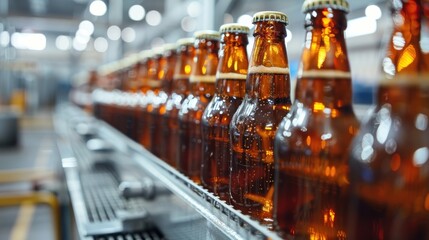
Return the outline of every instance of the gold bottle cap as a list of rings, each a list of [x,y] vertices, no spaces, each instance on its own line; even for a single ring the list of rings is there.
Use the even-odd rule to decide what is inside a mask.
[[[254,23],[264,21],[273,21],[285,23],[287,26],[288,22],[288,18],[287,15],[281,12],[273,11],[261,11],[263,12],[258,12],[253,15],[253,19],[252,23]]]
[[[221,26],[219,31],[222,33],[229,32],[239,33],[243,33],[248,34],[250,30],[249,27],[246,26],[241,24],[235,23],[231,23],[227,24],[224,24]]]
[[[193,45],[195,40],[195,38],[180,38],[182,39],[178,39],[176,43],[177,43],[178,46],[180,46]]]
[[[144,60],[151,57],[153,55],[153,51],[151,50],[144,50],[140,52],[139,55],[140,60]]]
[[[347,13],[349,12],[349,3],[345,0],[305,0],[303,4],[302,9],[303,12],[307,12],[311,10],[314,10],[324,8],[330,8],[334,9],[341,10]]]
[[[165,52],[169,51],[176,50],[178,46],[178,44],[174,43],[167,43],[163,45],[164,51]]]
[[[218,31],[210,30],[204,30],[200,31],[196,31],[194,34],[195,39],[202,39],[219,40],[220,38],[220,33]]]

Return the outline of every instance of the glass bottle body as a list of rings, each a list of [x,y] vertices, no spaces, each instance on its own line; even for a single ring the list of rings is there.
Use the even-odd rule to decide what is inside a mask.
[[[349,156],[351,196],[350,205],[350,239],[429,239],[429,196],[429,176],[427,172],[429,156],[428,152],[429,144],[427,121],[429,115],[426,90],[429,73],[421,47],[421,32],[428,32],[428,25],[422,24],[427,18],[423,10],[427,5],[420,1],[393,1],[393,11],[394,27],[387,54],[383,61],[383,70],[387,77],[381,81],[377,93],[377,106],[371,116],[362,126],[359,134],[355,139]],[[402,44],[398,46],[398,38]]]

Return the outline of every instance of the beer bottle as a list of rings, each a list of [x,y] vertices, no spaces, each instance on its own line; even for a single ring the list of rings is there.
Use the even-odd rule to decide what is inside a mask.
[[[173,76],[172,89],[172,93],[169,97],[166,104],[166,112],[163,119],[164,124],[163,133],[164,143],[168,148],[163,152],[165,156],[161,154],[161,158],[175,168],[177,165],[177,160],[179,145],[179,136],[178,129],[179,119],[178,117],[179,111],[184,100],[189,95],[189,77],[191,73],[192,64],[195,53],[194,38],[182,38],[177,41],[178,48],[177,49],[177,58]]]
[[[140,142],[146,149],[150,151],[152,150],[151,135],[151,127],[153,123],[152,115],[153,109],[153,104],[159,92],[161,85],[161,81],[159,81],[158,76],[159,65],[160,65],[162,53],[159,49],[154,49],[151,56],[147,59],[147,83],[149,88],[146,92],[144,98],[144,105],[142,111],[142,116],[143,122],[141,131]]]
[[[253,17],[255,39],[250,59],[246,86],[246,94],[245,98],[233,117],[230,127],[230,138],[232,150],[230,173],[230,202],[236,208],[267,225],[272,225],[272,201],[274,189],[273,181],[274,177],[274,138],[277,127],[288,112],[291,104],[290,95],[290,80],[288,62],[285,41],[286,34],[287,16],[280,12],[267,11],[256,13]]]
[[[196,50],[190,78],[190,93],[183,103],[179,113],[179,128],[180,144],[178,164],[178,169],[195,182],[200,183],[201,160],[202,152],[201,117],[206,107],[213,97],[215,90],[215,83],[216,71],[218,63],[219,40],[220,34],[216,31],[210,31],[199,31],[194,34],[195,38],[195,46]]]
[[[148,93],[152,90],[149,86],[149,66],[153,65],[153,61],[151,58],[153,54],[152,50],[144,50],[139,54],[141,59],[140,61],[141,65],[138,74],[138,81],[140,84],[140,90],[138,96],[137,105],[135,113],[137,118],[137,138],[139,143],[143,146],[147,146],[149,141],[148,137],[149,135],[144,133],[145,129],[145,126],[147,126],[145,110],[148,102]]]
[[[362,124],[360,132],[353,142],[349,157],[351,198],[349,208],[350,230],[348,235],[349,239],[429,239],[429,137],[428,121],[429,113],[425,91],[429,82],[429,69],[424,62],[425,54],[422,50],[428,46],[424,44],[429,29],[427,22],[428,1],[416,0],[394,0],[393,5],[393,30],[386,55],[382,62],[383,77],[379,84],[377,92],[377,105],[373,113],[366,122]]]
[[[165,44],[163,47],[164,52],[160,63],[158,74],[158,80],[161,81],[161,89],[158,94],[153,103],[153,110],[152,115],[153,123],[151,129],[151,134],[152,150],[153,154],[163,159],[161,156],[163,152],[165,152],[167,148],[163,140],[163,129],[168,126],[165,126],[163,121],[164,115],[166,111],[166,104],[168,97],[171,93],[172,89],[171,90],[172,81],[176,59],[176,44]]]
[[[225,24],[220,27],[221,39],[221,45],[219,53],[219,62],[216,75],[216,92],[213,98],[206,108],[202,117],[202,141],[203,149],[201,171],[201,175],[202,185],[219,196],[224,200],[229,201],[228,187],[229,183],[230,153],[229,130],[229,125],[232,117],[243,100],[245,93],[245,88],[248,66],[248,57],[246,48],[248,41],[247,37],[249,30],[245,25],[234,24]]]
[[[342,239],[345,235],[346,230],[345,221],[346,211],[345,207],[347,183],[346,172],[348,168],[347,158],[348,148],[359,127],[359,123],[354,113],[352,103],[352,85],[350,68],[344,34],[347,24],[348,2],[344,0],[329,2],[314,0],[306,0],[303,4],[303,11],[305,15],[305,25],[306,33],[297,82],[294,102],[290,111],[279,126],[275,140],[275,172],[274,227],[284,235],[291,235],[297,238],[309,239],[317,235],[327,239]]]

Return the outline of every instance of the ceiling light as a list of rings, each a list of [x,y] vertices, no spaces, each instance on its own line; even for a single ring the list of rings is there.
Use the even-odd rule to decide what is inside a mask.
[[[94,49],[98,52],[102,53],[107,51],[108,47],[108,42],[105,38],[101,37],[99,37],[94,40]]]
[[[189,4],[187,7],[187,12],[189,16],[194,17],[198,17],[201,13],[201,3],[197,1],[194,1],[190,3]]]
[[[369,18],[376,20],[380,19],[382,15],[381,8],[376,5],[370,5],[366,7],[365,11],[365,15]]]
[[[158,11],[154,10],[150,11],[149,11],[146,16],[146,20],[147,24],[152,26],[156,26],[160,24],[162,20],[162,16],[161,15]]]
[[[347,28],[345,32],[345,38],[349,38],[366,35],[376,32],[377,28],[377,24],[376,20],[368,17],[359,17],[361,18],[351,19],[353,20],[348,20],[347,24]],[[361,27],[364,26],[366,27]]]
[[[12,46],[13,46],[18,49],[37,50],[44,50],[46,47],[46,37],[44,34],[38,33],[22,33],[16,32],[12,34],[11,39]]]
[[[133,42],[135,40],[136,36],[135,30],[134,29],[130,27],[127,27],[123,29],[122,34],[121,36],[124,41],[128,43]]]
[[[86,43],[82,43],[76,40],[76,37],[73,41],[73,45],[72,45],[75,50],[78,51],[84,51],[86,49],[87,45]]]
[[[145,9],[140,5],[134,5],[132,6],[131,6],[128,12],[130,19],[134,20],[135,21],[140,21],[144,18],[145,14]]]
[[[92,35],[94,31],[94,24],[91,22],[87,20],[82,21],[79,25],[79,29],[84,31],[85,32],[87,33],[85,34]]]
[[[237,19],[237,23],[242,24],[250,28],[253,28],[252,19],[254,18],[251,16],[246,14],[241,16]]]
[[[64,50],[69,50],[71,46],[71,38],[67,36],[63,35],[59,35],[56,39],[55,43],[57,48],[60,50],[66,51]]]
[[[8,32],[6,31],[2,31],[0,34],[0,45],[4,47],[7,47],[9,44],[10,40],[10,36]]]
[[[103,1],[99,0],[95,0],[90,4],[89,9],[90,13],[95,16],[102,16],[106,13],[107,9],[107,7],[105,3]]]
[[[197,22],[196,24],[196,20],[191,17],[187,16],[181,20],[181,28],[186,32],[194,32],[196,28]]]
[[[109,39],[114,40],[119,40],[121,37],[121,30],[118,26],[114,25],[110,26],[107,30],[107,35]]]

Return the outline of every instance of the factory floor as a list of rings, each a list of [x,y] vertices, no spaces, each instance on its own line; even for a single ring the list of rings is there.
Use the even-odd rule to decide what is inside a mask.
[[[46,240],[62,238],[59,232],[54,232],[57,230],[54,223],[53,212],[53,206],[45,203],[40,205],[36,196],[50,196],[61,202],[60,189],[62,188],[60,178],[60,165],[59,156],[55,141],[55,134],[53,128],[51,111],[45,110],[31,116],[24,116],[20,117],[19,145],[15,147],[4,147],[0,148],[0,239],[22,240],[29,239],[42,239]],[[55,210],[59,212],[61,207],[57,206]]]

